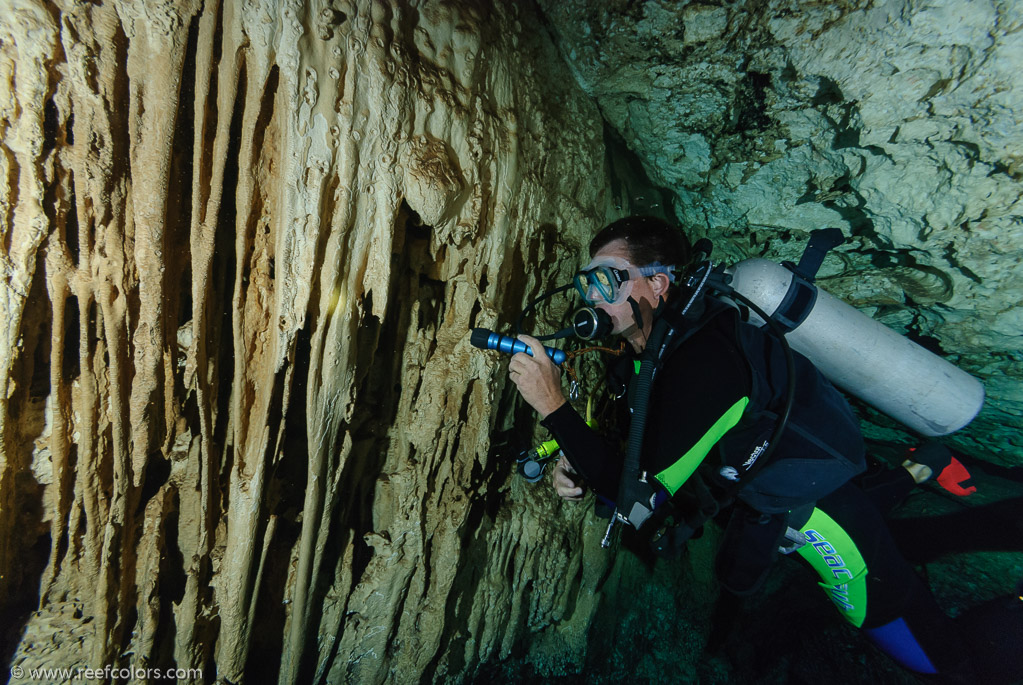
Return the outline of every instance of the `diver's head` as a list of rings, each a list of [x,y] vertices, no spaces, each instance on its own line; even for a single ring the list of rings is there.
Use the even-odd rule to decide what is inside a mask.
[[[607,226],[594,237],[590,244],[591,262],[576,274],[576,287],[587,303],[609,315],[613,325],[612,333],[622,335],[640,349],[650,331],[653,310],[673,295],[674,270],[687,266],[691,258],[691,248],[687,239],[679,230],[663,220],[652,217],[635,216],[621,219]]]
[[[692,248],[688,239],[681,230],[664,220],[649,216],[629,216],[613,222],[600,231],[591,241],[589,247],[589,253],[592,259],[601,248],[615,240],[623,240],[627,245],[630,262],[637,265],[647,265],[657,263],[674,266],[680,270],[692,261]]]

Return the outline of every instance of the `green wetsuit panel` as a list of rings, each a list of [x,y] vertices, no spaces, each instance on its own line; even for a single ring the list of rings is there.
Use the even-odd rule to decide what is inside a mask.
[[[858,628],[863,624],[867,609],[867,590],[866,586],[867,566],[855,544],[846,532],[829,516],[819,509],[814,509],[813,514],[801,531],[807,538],[807,543],[796,551],[818,572],[823,581],[819,583],[844,618]]]
[[[729,408],[709,429],[698,442],[685,453],[680,459],[663,471],[654,476],[672,496],[677,491],[700,465],[717,442],[732,428],[738,424],[749,401],[749,397],[742,397]]]

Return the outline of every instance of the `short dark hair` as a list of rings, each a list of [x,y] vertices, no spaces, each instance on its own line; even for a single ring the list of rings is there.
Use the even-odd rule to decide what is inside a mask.
[[[617,220],[604,228],[590,241],[589,250],[591,259],[601,248],[614,241],[621,239],[626,242],[631,262],[637,266],[645,266],[657,262],[663,265],[673,265],[680,269],[687,267],[692,257],[692,248],[688,239],[681,230],[664,220],[653,216],[630,216]]]

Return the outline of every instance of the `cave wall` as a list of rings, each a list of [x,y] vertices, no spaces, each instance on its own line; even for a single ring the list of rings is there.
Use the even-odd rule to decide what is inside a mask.
[[[486,660],[509,655],[529,633],[535,649],[579,660],[609,560],[587,515],[512,477],[512,451],[527,441],[532,414],[514,402],[501,357],[468,346],[471,325],[506,328],[527,298],[568,277],[589,235],[617,211],[610,201],[600,113],[574,82],[531,6],[522,3],[222,0],[93,2],[9,0],[0,16],[0,231],[3,235],[0,361],[0,606],[14,664],[24,667],[202,667],[205,681],[401,682],[463,678]]]
[[[822,287],[980,377],[989,397],[982,415],[952,440],[972,453],[1009,464],[1023,461],[1023,266],[1023,167],[1023,83],[1023,7],[1010,0],[951,2],[853,0],[822,3],[770,0],[738,3],[601,0],[539,0],[567,63],[618,135],[638,157],[650,179],[673,199],[672,212],[692,235],[712,237],[718,258],[730,263],[753,255],[797,261],[811,229],[839,226],[849,239],[823,264]],[[912,440],[897,424],[863,408],[869,437],[893,443]]]

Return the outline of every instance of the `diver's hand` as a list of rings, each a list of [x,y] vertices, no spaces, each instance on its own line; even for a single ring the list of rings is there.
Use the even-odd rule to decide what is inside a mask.
[[[584,492],[581,481],[576,478],[576,472],[565,456],[561,456],[558,461],[553,472],[553,486],[557,494],[564,499],[570,501],[581,501]]]
[[[528,345],[532,351],[533,357],[523,352],[513,355],[508,367],[510,379],[514,382],[523,398],[544,418],[560,407],[566,400],[561,389],[560,370],[547,355],[541,343],[535,338],[519,334],[518,339]]]

